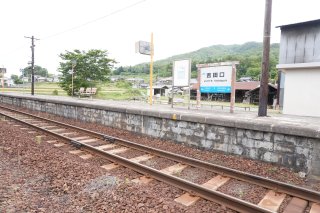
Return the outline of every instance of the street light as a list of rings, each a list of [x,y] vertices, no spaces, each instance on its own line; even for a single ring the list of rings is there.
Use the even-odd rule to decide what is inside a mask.
[[[77,63],[76,60],[71,60],[72,66],[72,72],[71,70],[72,78],[72,98],[74,95],[74,87],[73,83],[74,73],[74,67],[75,67]]]

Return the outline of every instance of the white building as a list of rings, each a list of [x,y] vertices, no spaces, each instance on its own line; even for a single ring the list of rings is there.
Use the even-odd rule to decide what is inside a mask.
[[[277,66],[281,73],[280,84],[280,106],[283,110],[283,114],[299,115],[306,116],[316,116],[320,117],[320,19],[311,21],[287,25],[280,26],[281,30],[281,36],[279,62]]]
[[[0,80],[1,84],[2,84],[3,81],[3,85],[3,86],[8,87],[12,87],[15,86],[14,80],[10,78],[2,77],[4,78],[0,78]],[[2,85],[1,85],[0,86],[2,86]]]
[[[29,82],[29,78],[27,77],[22,77],[22,81],[26,83]]]
[[[53,78],[52,82],[60,82],[60,79],[61,75],[53,75],[52,78]]]

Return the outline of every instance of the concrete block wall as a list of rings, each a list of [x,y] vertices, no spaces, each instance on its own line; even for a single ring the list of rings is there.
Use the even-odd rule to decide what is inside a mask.
[[[171,140],[177,142],[210,150],[214,150],[249,157],[247,158],[255,159],[278,164],[294,169],[296,171],[309,172],[312,165],[312,153],[316,153],[314,150],[315,146],[320,143],[319,139],[308,138],[299,136],[294,136],[270,132],[266,132],[254,130],[243,129],[191,122],[150,117],[144,117],[144,123],[138,124],[145,126],[145,131],[137,131],[144,134]],[[129,130],[131,128],[124,128]]]
[[[311,174],[313,176],[320,177],[320,137],[316,134],[310,133],[306,130],[293,129],[289,127],[274,128],[264,123],[258,123],[247,121],[236,123],[226,119],[205,118],[198,115],[181,115],[151,110],[140,110],[136,109],[107,106],[91,105],[80,103],[44,99],[34,97],[30,98],[16,96],[0,95],[0,103],[9,104],[33,110],[45,112],[87,122],[93,122],[108,126],[119,128],[159,138],[166,139],[176,142],[204,149],[220,151],[227,153],[239,155],[250,158],[285,166],[290,168],[297,172],[303,172]]]

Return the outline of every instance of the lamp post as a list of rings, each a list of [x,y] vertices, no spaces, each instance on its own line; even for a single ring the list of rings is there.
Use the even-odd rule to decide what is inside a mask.
[[[74,85],[73,81],[74,77],[74,68],[76,65],[76,60],[73,60],[71,61],[72,65],[72,72],[71,70],[72,78],[72,98],[74,95]]]

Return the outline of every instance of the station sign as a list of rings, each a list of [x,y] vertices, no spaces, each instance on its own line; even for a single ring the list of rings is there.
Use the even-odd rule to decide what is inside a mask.
[[[231,89],[232,71],[232,66],[215,66],[213,67],[204,67],[200,69],[201,78],[200,83],[200,92],[203,93],[231,93]]]

